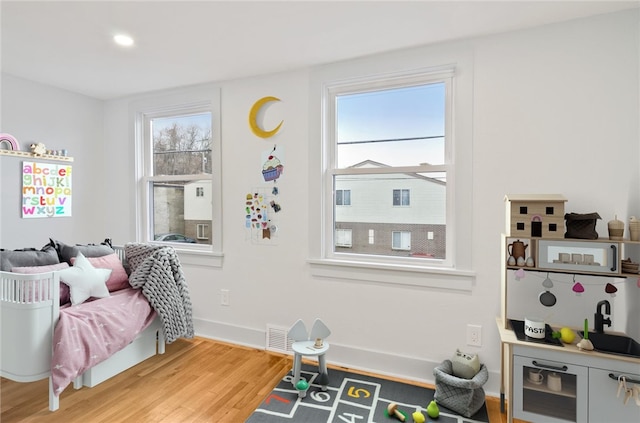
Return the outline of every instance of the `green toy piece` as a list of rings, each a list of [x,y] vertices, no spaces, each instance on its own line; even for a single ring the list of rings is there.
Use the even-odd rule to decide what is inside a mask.
[[[298,389],[300,391],[305,391],[308,389],[309,385],[307,381],[303,379],[300,379],[296,384],[296,389]]]
[[[439,417],[439,408],[435,400],[432,400],[427,407],[427,412],[428,416],[435,419]]]

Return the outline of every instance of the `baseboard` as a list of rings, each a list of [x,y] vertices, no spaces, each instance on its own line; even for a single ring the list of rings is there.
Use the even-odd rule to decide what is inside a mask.
[[[442,363],[440,361],[436,362],[415,357],[395,355],[380,351],[365,349],[350,345],[330,343],[330,350],[327,354],[327,363],[358,370],[430,384],[435,384],[433,369]],[[203,337],[262,350],[266,350],[266,330],[260,330],[213,321],[194,319],[195,335]],[[500,373],[489,370],[489,379],[483,387],[487,396],[500,397]]]
[[[199,319],[194,319],[194,329],[197,336],[218,340],[244,346],[263,350],[265,349],[266,331],[241,326],[231,325],[225,323],[214,321]]]

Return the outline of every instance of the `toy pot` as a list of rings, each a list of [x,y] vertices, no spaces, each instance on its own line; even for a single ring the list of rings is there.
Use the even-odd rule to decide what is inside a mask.
[[[540,319],[534,318],[526,318],[525,316],[525,321],[524,330],[527,337],[539,339],[545,339],[546,326],[545,322]]]
[[[517,259],[517,258],[521,257],[525,260],[525,251],[528,246],[528,244],[525,245],[524,243],[518,240],[508,245],[508,251],[510,256],[512,256]]]

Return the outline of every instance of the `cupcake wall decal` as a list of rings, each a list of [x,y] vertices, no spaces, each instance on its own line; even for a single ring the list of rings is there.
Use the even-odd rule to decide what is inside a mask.
[[[273,149],[269,152],[266,160],[263,165],[262,170],[262,174],[265,182],[275,181],[281,176],[283,172],[284,166],[279,158],[275,155],[276,149],[275,145]]]

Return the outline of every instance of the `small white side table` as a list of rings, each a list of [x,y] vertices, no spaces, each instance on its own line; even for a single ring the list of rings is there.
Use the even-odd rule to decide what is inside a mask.
[[[294,352],[294,359],[293,378],[292,382],[294,387],[301,378],[300,374],[301,372],[302,356],[317,356],[318,362],[319,373],[327,375],[328,374],[327,370],[325,354],[329,349],[330,346],[328,342],[324,341],[322,347],[318,348],[315,347],[315,341],[310,340],[308,341],[300,341],[292,343],[292,349]],[[326,385],[322,385],[322,390],[326,391],[327,387]]]

